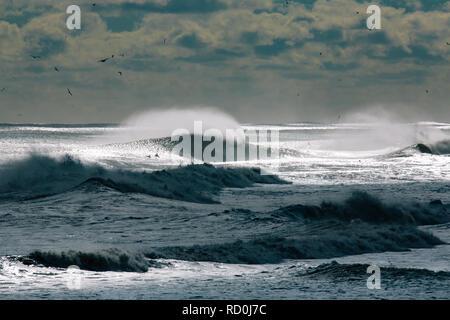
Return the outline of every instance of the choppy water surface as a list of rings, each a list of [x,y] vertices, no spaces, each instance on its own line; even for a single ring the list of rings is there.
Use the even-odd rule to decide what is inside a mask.
[[[0,125],[0,298],[5,299],[17,298],[84,299],[177,299],[181,298],[298,299],[378,298],[401,299],[448,299],[450,290],[450,157],[450,123],[418,123],[401,125],[323,124],[247,125],[245,129],[280,129],[280,162],[201,165],[181,165],[171,158],[163,139],[115,139],[126,134],[127,128],[113,125]],[[366,285],[368,265],[381,266],[381,290],[369,290]],[[275,176],[262,176],[252,167],[265,165],[274,170]],[[71,265],[78,265],[82,270],[66,269]]]

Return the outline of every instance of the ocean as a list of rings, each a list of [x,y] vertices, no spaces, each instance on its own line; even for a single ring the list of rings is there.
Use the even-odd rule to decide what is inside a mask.
[[[276,130],[279,134],[279,157],[275,160],[204,164],[175,162],[172,157],[166,140],[141,136],[132,138],[126,125],[109,124],[91,125],[0,124],[0,299],[450,299],[450,124],[430,122],[414,123],[340,123],[240,124],[244,130]],[[368,266],[379,267],[379,289],[368,288]],[[262,165],[272,171],[272,175],[260,175]]]

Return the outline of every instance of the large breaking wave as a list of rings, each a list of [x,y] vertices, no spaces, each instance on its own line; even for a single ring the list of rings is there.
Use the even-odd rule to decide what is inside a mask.
[[[420,143],[415,146],[415,149],[422,153],[425,153],[437,155],[446,155],[450,154],[450,140],[443,140],[432,144],[426,144]]]
[[[42,155],[34,154],[25,159],[7,164],[0,171],[0,199],[7,199],[21,200],[58,194],[86,184],[101,185],[122,192],[133,192],[171,199],[202,203],[217,203],[212,197],[225,187],[242,188],[248,187],[256,183],[272,184],[277,183],[287,183],[275,176],[261,175],[258,168],[234,168],[216,167],[207,164],[199,165],[193,165],[152,172],[139,172],[127,170],[121,170],[107,169],[99,165],[85,164],[69,155],[57,159]]]
[[[245,215],[253,225],[268,224],[275,230],[277,225],[288,226],[289,232],[260,234],[256,237],[228,242],[202,245],[146,247],[140,247],[139,254],[124,253],[120,251],[105,251],[89,254],[76,251],[57,253],[34,251],[29,257],[34,261],[48,266],[61,267],[76,264],[88,270],[105,270],[142,271],[141,266],[148,265],[144,257],[152,261],[156,259],[171,259],[191,261],[210,261],[224,263],[259,264],[278,263],[286,259],[320,259],[367,253],[391,251],[407,251],[413,248],[428,248],[445,243],[430,233],[420,230],[417,226],[446,223],[450,221],[450,207],[437,200],[426,204],[411,203],[393,204],[386,203],[364,192],[356,192],[343,202],[325,202],[318,206],[297,205],[284,207],[268,212],[254,212],[247,210],[226,210],[226,215],[234,214]]]
[[[286,259],[306,259],[329,258],[366,253],[392,251],[406,251],[412,248],[428,248],[443,243],[440,239],[430,234],[411,227],[397,226],[380,226],[374,229],[371,225],[358,224],[349,227],[341,224],[320,231],[322,233],[300,235],[289,237],[270,237],[247,241],[240,240],[230,243],[207,245],[199,245],[184,247],[170,247],[154,249],[146,254],[149,258],[156,258],[175,259],[191,261],[210,261],[226,263],[260,264],[269,263],[278,263]]]
[[[325,279],[335,281],[366,281],[367,277],[367,269],[370,265],[362,264],[340,264],[333,260],[332,262],[319,265],[320,266],[308,268],[297,273],[297,276],[312,279]],[[383,280],[390,279],[397,281],[401,281],[403,279],[407,281],[421,280],[444,281],[443,283],[449,283],[450,279],[450,272],[446,271],[435,271],[424,269],[385,267],[380,267]]]
[[[227,263],[247,263],[251,264],[270,263],[276,263],[286,259],[305,259],[328,258],[374,252],[395,251],[404,251],[413,248],[426,248],[445,243],[431,234],[420,230],[416,227],[420,225],[438,224],[450,221],[449,207],[438,201],[434,201],[427,205],[414,203],[397,205],[384,203],[378,199],[364,192],[355,192],[351,197],[340,203],[325,202],[318,206],[294,205],[263,213],[244,212],[252,219],[259,223],[286,224],[295,220],[298,226],[298,231],[288,235],[278,236],[270,236],[262,234],[259,238],[245,241],[239,240],[229,243],[202,245],[156,248],[146,253],[149,258],[169,258],[194,261],[213,261]]]
[[[76,265],[81,269],[92,271],[114,271],[137,272],[144,272],[148,271],[149,263],[141,253],[133,253],[115,248],[111,249],[106,249],[93,252],[85,252],[72,250],[64,252],[42,251],[34,251],[25,257],[19,257],[18,260],[27,265],[36,264],[40,264],[47,267],[66,268],[72,265]]]

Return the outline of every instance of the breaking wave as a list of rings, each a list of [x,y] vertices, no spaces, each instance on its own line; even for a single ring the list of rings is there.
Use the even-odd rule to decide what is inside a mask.
[[[348,198],[340,203],[324,202],[319,206],[295,205],[283,207],[270,213],[271,218],[279,218],[304,219],[308,221],[313,221],[329,219],[351,222],[360,221],[375,224],[399,224],[428,225],[444,223],[450,221],[450,216],[448,208],[439,200],[433,201],[426,205],[415,203],[392,204],[383,202],[379,199],[363,191],[356,191]]]
[[[413,248],[428,248],[446,243],[435,236],[418,228],[419,225],[440,224],[450,221],[449,207],[436,200],[427,205],[410,203],[398,205],[385,203],[363,192],[357,192],[343,202],[335,203],[326,202],[319,206],[290,206],[267,212],[257,213],[247,210],[233,210],[231,214],[243,215],[256,224],[270,223],[275,231],[277,225],[286,225],[289,221],[296,223],[289,228],[289,232],[262,234],[256,237],[227,242],[198,245],[180,246],[140,247],[139,253],[132,253],[115,249],[104,250],[92,253],[72,251],[58,253],[35,251],[22,260],[47,266],[65,268],[71,265],[77,265],[82,269],[98,271],[128,271],[145,272],[149,266],[157,264],[156,259],[172,259],[190,261],[206,261],[237,264],[257,264],[278,263],[288,259],[324,259],[359,254],[392,251],[407,251]],[[227,210],[223,213],[229,215],[231,211]]]
[[[158,197],[200,203],[217,203],[212,197],[225,187],[242,188],[249,187],[256,183],[274,184],[279,183],[288,183],[275,176],[261,175],[258,168],[234,168],[216,167],[207,164],[199,165],[193,165],[152,172],[139,172],[135,171],[107,169],[99,165],[85,164],[69,155],[59,159],[52,158],[44,155],[32,155],[25,159],[10,163],[0,170],[0,199],[7,200],[22,200],[58,194],[86,184],[102,185],[121,192],[129,192],[142,193]]]
[[[441,155],[445,156],[450,154],[450,140],[443,140],[433,143],[418,143],[388,154],[387,156],[400,157],[411,156],[418,153],[424,154],[437,155]]]
[[[437,155],[446,155],[450,154],[450,140],[444,140],[431,144],[424,144],[420,143],[413,147],[417,150],[422,153],[425,153]]]
[[[297,276],[315,279],[327,279],[349,281],[349,280],[362,281],[366,281],[367,277],[367,269],[370,265],[362,264],[340,264],[333,260],[332,262],[313,267],[300,271]],[[433,281],[450,281],[450,272],[446,271],[435,271],[424,269],[385,267],[381,267],[380,270],[384,281],[388,279],[393,279],[397,281],[401,280],[402,278],[406,280],[413,280],[417,281],[419,279],[424,280],[429,279]]]
[[[18,260],[25,264],[30,265],[36,264],[46,266],[44,267],[67,268],[72,265],[77,265],[80,269],[92,271],[114,271],[137,272],[147,272],[149,267],[150,263],[144,256],[138,253],[132,253],[114,248],[112,249],[107,249],[94,252],[69,251],[65,252],[52,252],[34,251],[27,256],[18,258]],[[155,266],[154,262],[151,266]]]
[[[411,248],[426,248],[445,243],[431,234],[420,230],[416,227],[420,225],[438,224],[450,221],[450,213],[447,206],[438,201],[434,201],[427,205],[413,204],[386,204],[364,192],[356,192],[350,197],[341,203],[324,202],[321,206],[309,206],[299,205],[284,207],[270,212],[262,213],[244,212],[256,223],[287,223],[286,219],[291,220],[298,220],[298,231],[292,234],[278,237],[262,235],[257,239],[207,245],[202,245],[155,248],[146,253],[148,257],[157,258],[167,258],[194,261],[211,261],[227,263],[246,263],[250,264],[271,263],[276,263],[286,259],[305,259],[328,258],[366,253],[392,251],[405,251]],[[241,214],[240,210],[234,210],[235,214]]]
[[[268,263],[278,263],[286,259],[305,259],[328,258],[374,252],[397,251],[405,251],[411,248],[427,248],[444,243],[431,234],[424,232],[412,227],[396,226],[382,226],[375,228],[366,224],[356,224],[350,227],[341,224],[315,234],[307,234],[290,237],[271,237],[248,241],[239,240],[232,243],[183,247],[174,247],[158,248],[146,253],[147,257],[154,258],[177,259],[191,261],[211,261],[225,263],[263,264]]]

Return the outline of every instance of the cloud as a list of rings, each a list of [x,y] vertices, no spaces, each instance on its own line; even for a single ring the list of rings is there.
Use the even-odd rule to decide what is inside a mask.
[[[402,105],[414,102],[414,110],[428,106],[430,115],[438,117],[449,116],[448,103],[449,48],[446,44],[450,22],[448,1],[381,1],[382,30],[368,31],[365,25],[367,1],[353,0],[290,0],[288,7],[282,0],[151,0],[112,0],[93,7],[89,1],[82,1],[82,31],[70,31],[65,28],[65,3],[51,0],[31,1],[0,1],[0,70],[6,75],[0,86],[10,88],[0,101],[0,115],[5,122],[17,120],[9,106],[17,105],[32,122],[39,116],[45,117],[56,108],[59,121],[90,120],[96,115],[82,115],[74,105],[95,109],[98,121],[116,121],[141,108],[169,105],[198,104],[217,105],[244,118],[253,114],[290,118],[294,116],[309,119],[331,117],[349,108],[356,108],[375,103]],[[69,85],[76,93],[70,103],[65,100],[65,89]],[[433,95],[422,96],[423,86],[432,87]],[[102,64],[96,61],[114,54],[115,58]],[[31,88],[27,96],[21,94],[23,88]],[[39,60],[30,59],[30,54],[42,56]],[[55,75],[54,66],[58,66],[62,71]],[[271,111],[276,104],[281,112]]]

